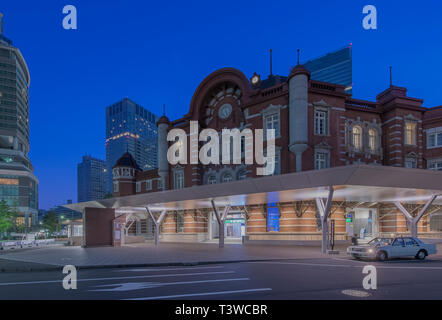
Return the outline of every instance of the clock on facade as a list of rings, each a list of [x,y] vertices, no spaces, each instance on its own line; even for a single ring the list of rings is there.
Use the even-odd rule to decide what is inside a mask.
[[[255,86],[257,86],[259,84],[260,80],[260,76],[258,74],[254,73],[254,74],[250,80],[252,85]]]
[[[232,105],[230,104],[223,104],[219,109],[219,110],[218,114],[221,119],[227,119],[230,115],[232,111]]]

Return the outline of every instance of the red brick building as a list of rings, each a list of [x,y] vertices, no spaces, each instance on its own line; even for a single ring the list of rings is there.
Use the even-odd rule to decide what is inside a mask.
[[[303,66],[299,65],[292,69],[288,76],[271,76],[264,80],[255,74],[249,80],[239,69],[225,68],[214,72],[204,79],[193,94],[188,113],[179,119],[171,121],[164,115],[158,122],[158,169],[142,172],[129,154],[125,154],[114,167],[114,197],[225,182],[236,180],[255,178],[257,164],[223,165],[180,164],[172,166],[167,161],[167,149],[173,143],[167,141],[167,133],[174,128],[181,128],[190,134],[190,121],[198,121],[200,129],[210,128],[220,132],[225,128],[275,129],[276,137],[275,174],[280,174],[356,164],[366,164],[442,170],[442,106],[427,108],[422,106],[423,100],[407,96],[407,88],[392,86],[377,95],[376,101],[365,101],[356,99],[345,93],[344,86],[310,80],[310,73]],[[269,203],[267,207],[250,208],[247,216],[239,212],[232,212],[231,227],[227,222],[227,236],[247,235],[252,239],[318,239],[319,233],[318,214],[314,204]],[[333,216],[336,221],[336,231],[343,237],[350,232],[361,233],[372,236],[384,233],[407,233],[406,220],[398,210],[387,205],[369,204],[349,208],[349,204],[334,204]],[[217,231],[211,213],[187,212],[168,214],[162,227],[163,240],[182,240],[197,241],[216,238]],[[436,213],[423,218],[419,224],[419,233],[435,234],[442,230],[441,214]],[[149,232],[150,226],[146,220],[132,233]],[[346,213],[352,211],[354,222],[351,231],[346,223]],[[274,208],[276,215],[271,213]]]

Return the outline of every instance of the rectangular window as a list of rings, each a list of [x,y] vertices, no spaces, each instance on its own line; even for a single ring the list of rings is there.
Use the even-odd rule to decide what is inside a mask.
[[[427,148],[429,148],[442,147],[442,132],[439,132],[435,131],[437,132],[428,133],[427,136]]]
[[[119,192],[119,184],[116,180],[114,183],[113,181],[113,188],[114,192]]]
[[[406,158],[405,161],[405,168],[417,168],[417,159],[413,158]]]
[[[141,182],[136,182],[136,192],[140,192],[141,190]]]
[[[324,110],[315,110],[314,121],[314,131],[316,135],[327,135],[328,133],[328,112]]]
[[[158,190],[162,190],[163,188],[163,182],[162,178],[159,178],[157,181],[157,188]]]
[[[319,151],[315,153],[315,169],[318,170],[322,169],[330,167],[329,166],[329,153],[327,152]]]
[[[406,122],[405,127],[405,144],[410,145],[416,145],[416,132],[417,124],[414,122]]]
[[[428,169],[442,171],[442,159],[437,159],[439,160],[432,160],[428,162]]]
[[[184,232],[184,216],[181,214],[177,214],[176,219],[177,217],[176,224],[176,231],[177,233],[181,233]]]
[[[182,170],[178,170],[180,171],[175,171],[174,176],[174,189],[179,189],[184,188],[184,171]]]
[[[279,115],[278,113],[273,113],[275,114],[270,114],[265,116],[264,121],[264,138],[266,141],[267,137],[267,130],[270,129],[274,129],[275,131],[275,139],[277,136],[278,138],[280,134]]]
[[[146,180],[146,191],[148,191],[152,190],[152,180]]]

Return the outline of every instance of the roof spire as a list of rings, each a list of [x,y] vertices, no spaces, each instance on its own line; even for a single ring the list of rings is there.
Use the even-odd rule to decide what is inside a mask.
[[[272,49],[270,49],[270,77],[273,76],[272,69]]]
[[[165,104],[163,104],[163,116],[165,116]]]
[[[297,65],[301,64],[300,63],[300,50],[298,47],[297,52]]]

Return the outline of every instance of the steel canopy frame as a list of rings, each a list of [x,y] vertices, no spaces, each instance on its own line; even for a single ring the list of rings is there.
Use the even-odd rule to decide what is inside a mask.
[[[331,200],[324,204],[322,199],[326,198],[334,201],[394,203],[405,216],[409,220],[406,210],[402,207],[401,203],[427,204],[425,210],[419,213],[417,221],[425,214],[426,210],[431,204],[442,205],[442,197],[438,197],[442,192],[442,172],[433,170],[404,168],[375,165],[351,165],[318,170],[299,172],[273,176],[235,181],[227,183],[191,187],[182,189],[162,191],[94,201],[64,205],[65,207],[82,212],[86,207],[115,208],[119,212],[146,212],[146,206],[152,211],[168,212],[172,210],[213,209],[220,225],[223,221],[216,208],[253,205],[261,205],[273,202],[289,202],[305,200],[316,200],[319,210],[323,212],[322,219],[328,219],[327,208],[331,204]],[[153,220],[157,231],[160,221]]]

